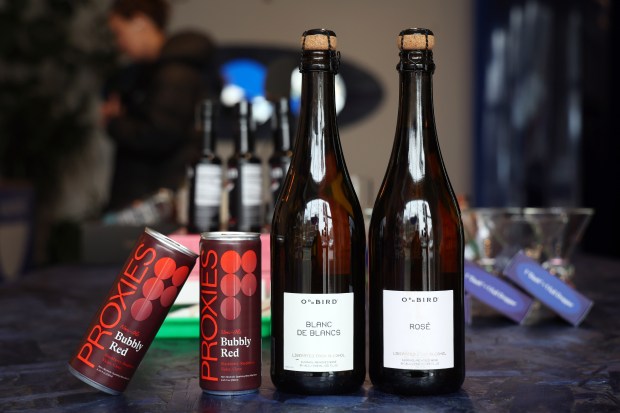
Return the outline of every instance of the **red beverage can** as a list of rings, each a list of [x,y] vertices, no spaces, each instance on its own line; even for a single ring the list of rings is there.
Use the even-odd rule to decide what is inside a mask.
[[[152,229],[146,228],[144,232],[138,239],[132,251],[99,310],[98,310],[76,352],[69,362],[69,369],[77,378],[98,389],[107,393],[117,395],[124,391],[162,324],[169,310],[186,280],[198,257],[194,252]]]
[[[234,395],[254,392],[260,387],[261,381],[261,246],[259,233],[237,232],[208,232],[202,234],[200,244],[200,359],[199,371],[200,385],[204,392],[219,395]]]

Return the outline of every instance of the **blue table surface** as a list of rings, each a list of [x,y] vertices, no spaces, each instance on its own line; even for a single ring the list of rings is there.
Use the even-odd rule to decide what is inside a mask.
[[[558,318],[550,318],[529,326],[520,326],[503,317],[491,312],[476,316],[466,335],[466,379],[461,391],[451,395],[427,397],[400,397],[375,390],[368,379],[357,393],[339,396],[300,396],[277,392],[269,377],[269,339],[263,340],[263,384],[258,392],[250,395],[218,397],[203,394],[198,384],[198,347],[196,339],[156,339],[125,393],[119,396],[105,395],[78,380],[67,371],[67,362],[116,275],[117,268],[69,266],[38,270],[24,276],[17,283],[0,285],[0,411],[5,412],[230,412],[333,412],[356,411],[423,412],[620,412],[620,262],[601,258],[580,255],[576,261],[578,289],[596,303],[586,319],[579,327],[573,327]]]

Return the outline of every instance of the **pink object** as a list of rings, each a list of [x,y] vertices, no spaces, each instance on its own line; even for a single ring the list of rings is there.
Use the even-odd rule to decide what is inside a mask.
[[[270,306],[271,302],[271,275],[270,244],[270,234],[260,234],[261,242],[261,263],[262,267],[261,282],[262,291],[261,289],[262,315],[263,318],[268,317],[270,318],[271,312]]]

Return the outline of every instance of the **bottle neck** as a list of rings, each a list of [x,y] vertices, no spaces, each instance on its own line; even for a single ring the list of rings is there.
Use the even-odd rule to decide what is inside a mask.
[[[215,153],[216,148],[215,131],[214,123],[212,118],[207,117],[203,118],[201,130],[202,130],[202,151],[203,157],[212,157]]]
[[[235,138],[235,152],[238,154],[253,153],[255,148],[254,147],[254,139],[251,121],[249,116],[242,115],[238,118],[236,131]]]
[[[273,134],[274,144],[274,152],[278,153],[290,151],[292,146],[291,137],[290,119],[287,105],[285,109],[280,103],[276,107],[276,111],[274,114]]]
[[[411,176],[415,181],[421,180],[426,176],[428,169],[427,163],[430,155],[437,154],[439,150],[434,117],[432,94],[432,70],[404,70],[400,69],[399,107],[396,133],[398,138],[397,155],[400,161],[405,161]]]
[[[310,171],[309,177],[316,182],[320,182],[326,179],[342,162],[342,154],[337,125],[335,103],[335,74],[328,70],[304,71],[302,62],[302,84],[301,107],[294,155],[297,159],[292,161],[295,167]]]

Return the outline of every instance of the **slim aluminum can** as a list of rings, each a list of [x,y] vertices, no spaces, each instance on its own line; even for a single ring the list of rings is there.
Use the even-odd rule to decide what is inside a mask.
[[[259,233],[237,232],[208,232],[202,234],[200,245],[200,352],[199,370],[200,385],[204,392],[219,395],[234,395],[255,392],[261,385],[261,245]]]
[[[104,392],[116,395],[124,391],[148,349],[195,263],[198,255],[176,242],[153,230],[146,228],[144,232],[138,239],[124,266],[100,308],[97,312],[76,352],[69,362],[69,370],[79,379]]]

